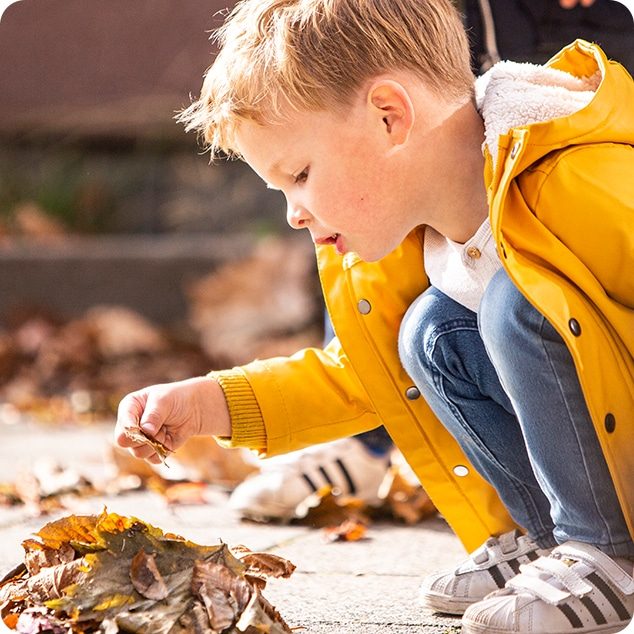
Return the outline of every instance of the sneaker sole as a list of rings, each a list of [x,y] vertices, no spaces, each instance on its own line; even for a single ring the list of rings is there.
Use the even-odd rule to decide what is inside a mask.
[[[629,623],[624,622],[618,625],[611,625],[599,626],[595,625],[590,627],[577,628],[554,632],[550,630],[531,631],[530,634],[581,634],[588,633],[615,634],[624,632]],[[463,622],[461,633],[464,634],[523,634],[520,632],[515,633],[507,629],[492,628],[486,625],[466,623]]]
[[[435,612],[457,616],[462,616],[467,608],[481,600],[482,598],[470,600],[458,600],[442,595],[435,594],[427,592],[421,592],[420,597],[420,602],[423,608],[428,609]]]

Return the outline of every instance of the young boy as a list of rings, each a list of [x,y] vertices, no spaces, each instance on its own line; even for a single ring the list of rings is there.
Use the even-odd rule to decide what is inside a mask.
[[[201,131],[212,154],[222,151],[246,160],[268,185],[285,193],[291,227],[308,229],[315,243],[324,293],[337,337],[323,350],[312,349],[177,383],[153,386],[127,396],[121,403],[115,438],[137,456],[156,462],[153,450],[128,440],[123,428],[136,424],[172,450],[193,434],[213,434],[233,446],[247,446],[270,456],[385,425],[441,512],[470,551],[485,541],[458,569],[425,579],[421,593],[427,607],[463,615],[463,632],[511,633],[620,632],[634,613],[634,455],[631,450],[634,431],[634,82],[620,65],[609,62],[598,47],[578,40],[544,66],[499,63],[473,86],[466,35],[449,0],[247,0],[236,7],[220,33],[221,52],[205,78],[201,98],[181,115],[189,128]]]

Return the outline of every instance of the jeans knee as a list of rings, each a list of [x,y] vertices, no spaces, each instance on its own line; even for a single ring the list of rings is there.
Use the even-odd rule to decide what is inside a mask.
[[[401,364],[411,378],[417,383],[422,372],[430,367],[425,353],[424,332],[427,320],[426,315],[428,302],[424,293],[411,304],[403,318],[400,327],[398,339],[398,347]]]
[[[447,374],[446,361],[455,357],[453,347],[456,339],[448,334],[466,327],[475,328],[475,314],[448,297],[434,287],[430,287],[411,304],[401,323],[398,342],[401,364],[420,389],[421,384],[432,382],[435,373]]]

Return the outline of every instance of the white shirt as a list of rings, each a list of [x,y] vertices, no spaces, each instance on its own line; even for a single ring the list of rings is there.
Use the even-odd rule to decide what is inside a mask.
[[[481,298],[492,277],[501,266],[492,235],[488,218],[478,229],[472,238],[463,244],[452,241],[429,227],[425,228],[424,247],[425,268],[431,284],[456,301],[471,310],[477,312]]]

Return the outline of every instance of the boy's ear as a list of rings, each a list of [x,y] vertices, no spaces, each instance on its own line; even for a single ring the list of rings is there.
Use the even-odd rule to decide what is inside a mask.
[[[409,94],[403,85],[396,81],[388,79],[381,79],[372,84],[368,92],[368,105],[374,110],[374,114],[379,117],[384,130],[389,136],[390,142],[395,146],[402,145],[408,140],[415,118],[414,106]]]

